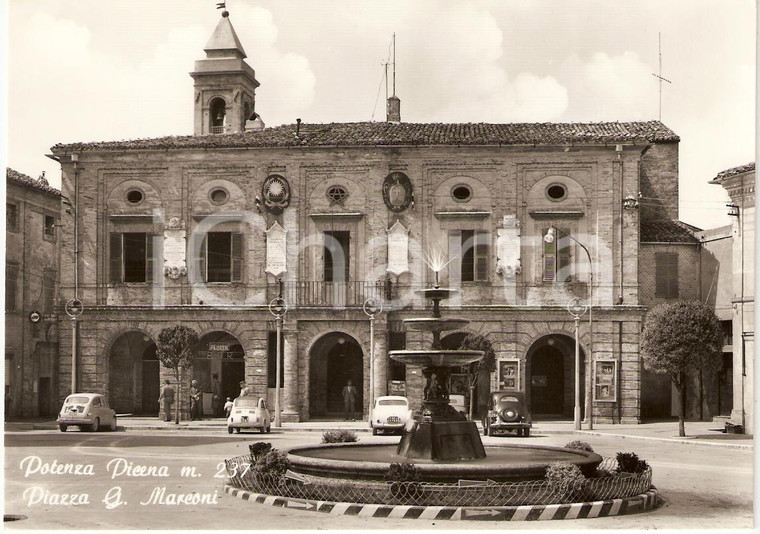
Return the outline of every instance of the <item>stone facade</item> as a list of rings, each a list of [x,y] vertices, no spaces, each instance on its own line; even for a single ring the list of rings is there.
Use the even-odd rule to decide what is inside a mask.
[[[57,291],[58,287],[61,199],[60,192],[48,185],[44,179],[35,179],[7,168],[6,175],[6,279],[5,350],[5,417],[27,417],[50,416],[58,411],[58,320]]]
[[[154,412],[159,380],[172,377],[155,363],[155,340],[160,329],[180,323],[194,328],[202,339],[193,373],[208,393],[210,374],[220,373],[224,396],[235,395],[236,377],[244,378],[254,394],[272,397],[274,385],[273,320],[267,304],[278,295],[280,278],[288,309],[283,328],[283,418],[289,420],[343,416],[340,389],[349,377],[360,386],[363,413],[367,414],[370,389],[370,323],[361,306],[368,297],[382,298],[385,311],[374,320],[374,395],[391,392],[391,379],[401,381],[410,400],[421,398],[422,378],[419,369],[398,367],[387,357],[392,332],[403,331],[402,320],[431,313],[414,290],[436,283],[424,257],[437,251],[445,261],[439,282],[460,292],[444,306],[444,315],[471,319],[467,331],[489,338],[500,361],[491,383],[525,391],[536,415],[572,418],[574,323],[566,308],[569,298],[580,295],[594,306],[579,322],[584,385],[598,422],[639,422],[641,367],[637,349],[642,316],[639,273],[640,227],[648,218],[664,218],[659,209],[623,210],[623,200],[644,188],[655,207],[671,204],[677,192],[678,137],[659,122],[537,125],[409,124],[393,120],[385,123],[298,124],[233,133],[135,141],[56,145],[52,150],[61,163],[63,191],[78,204],[80,261],[74,259],[73,227],[65,228],[62,243],[62,294],[72,294],[75,268],[85,311],[79,322],[78,384],[87,389],[119,394],[117,410]],[[63,331],[60,398],[69,392],[71,331]],[[407,349],[429,347],[430,338],[408,331],[404,342]],[[409,236],[402,246],[388,242],[394,224]],[[278,226],[284,230],[284,247],[269,232]],[[557,232],[553,245],[544,240],[551,227]],[[609,370],[604,385],[595,379]],[[500,373],[517,370],[508,381]]]

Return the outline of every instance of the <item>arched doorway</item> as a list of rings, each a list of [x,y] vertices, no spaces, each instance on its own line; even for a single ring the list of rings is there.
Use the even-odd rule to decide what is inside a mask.
[[[200,338],[197,351],[193,363],[192,380],[197,380],[199,388],[202,392],[201,407],[201,413],[206,416],[221,415],[220,411],[214,414],[213,395],[213,386],[215,374],[220,385],[221,407],[227,397],[233,399],[240,395],[240,382],[245,380],[245,353],[241,344],[234,335],[221,331],[215,331],[204,335]]]
[[[311,349],[309,375],[309,416],[341,419],[345,416],[342,394],[343,388],[350,378],[357,391],[356,409],[359,415],[364,412],[364,365],[362,348],[354,338],[346,334],[338,332],[333,332],[325,335],[317,341]]]
[[[148,335],[140,331],[130,331],[119,336],[112,344],[109,355],[109,402],[117,413],[130,413],[154,415],[158,413],[159,379],[159,368],[156,356],[156,345]]]
[[[575,399],[574,385],[575,381],[575,339],[569,336],[560,334],[552,334],[541,338],[532,345],[527,353],[526,390],[529,408],[533,417],[540,419],[572,419]],[[584,408],[584,369],[585,353],[580,349],[580,384],[581,412]]]

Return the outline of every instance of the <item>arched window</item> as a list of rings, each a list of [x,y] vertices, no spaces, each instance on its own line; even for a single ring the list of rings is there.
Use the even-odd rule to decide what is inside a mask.
[[[226,122],[226,102],[221,98],[215,98],[210,103],[209,109],[210,115],[210,133],[224,133],[224,130]]]

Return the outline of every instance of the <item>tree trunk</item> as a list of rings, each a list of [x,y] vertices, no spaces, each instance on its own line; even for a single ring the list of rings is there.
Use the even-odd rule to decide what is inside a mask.
[[[685,437],[685,427],[684,423],[686,410],[685,379],[684,373],[680,373],[680,380],[678,385],[679,397],[679,437]]]
[[[177,402],[175,410],[175,424],[179,425],[180,421],[181,399],[181,379],[180,375],[181,371],[178,367],[175,371],[175,376],[177,380]]]

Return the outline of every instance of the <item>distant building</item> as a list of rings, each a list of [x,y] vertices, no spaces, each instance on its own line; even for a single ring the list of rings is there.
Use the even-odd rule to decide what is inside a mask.
[[[270,396],[276,386],[275,327],[268,305],[282,287],[288,309],[282,339],[283,419],[292,421],[343,416],[341,390],[349,378],[358,387],[361,410],[367,413],[369,393],[404,392],[417,403],[423,388],[421,370],[392,361],[388,350],[430,347],[430,335],[405,330],[402,320],[431,313],[415,290],[437,283],[460,290],[455,299],[443,303],[444,316],[469,318],[471,324],[441,337],[445,348],[457,347],[468,332],[487,337],[496,351],[497,371],[481,384],[474,403],[482,409],[487,387],[523,390],[535,417],[572,419],[574,404],[574,321],[567,304],[576,295],[594,305],[580,322],[581,390],[599,422],[638,422],[641,416],[639,339],[644,311],[639,265],[642,227],[678,218],[678,136],[660,122],[560,124],[414,124],[401,122],[399,97],[391,97],[386,122],[295,124],[266,128],[255,104],[258,82],[225,12],[193,71],[195,135],[130,141],[58,144],[51,150],[62,166],[62,192],[78,206],[78,243],[73,225],[64,226],[61,293],[70,299],[76,284],[85,308],[79,324],[76,383],[83,389],[107,393],[118,412],[155,413],[160,380],[173,377],[157,363],[155,339],[162,328],[182,323],[197,330],[201,341],[185,383],[197,378],[207,400],[213,374],[219,375],[223,397],[237,395],[243,379],[253,395]],[[59,398],[69,393],[71,378],[71,327],[62,319]],[[362,306],[370,296],[384,300],[384,311],[374,321],[374,343],[370,343],[370,324]],[[438,279],[423,259],[426,253],[439,256],[444,267]]]
[[[5,366],[5,397],[6,417],[31,417],[52,415],[58,408],[57,378],[58,374],[58,323],[56,302],[58,282],[60,239],[59,223],[61,202],[61,194],[43,179],[35,179],[8,168],[6,174]]]
[[[733,312],[732,327],[733,371],[733,407],[731,413],[731,422],[743,425],[747,433],[754,434],[753,410],[754,398],[754,330],[755,318],[754,287],[756,251],[755,246],[755,162],[725,170],[718,174],[710,183],[720,185],[727,191],[731,199],[731,203],[728,208],[733,220],[731,226],[733,241],[731,265],[733,276],[732,298]]]

